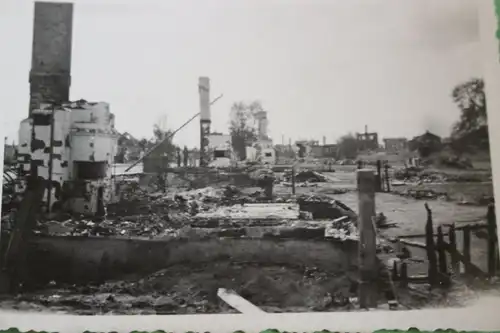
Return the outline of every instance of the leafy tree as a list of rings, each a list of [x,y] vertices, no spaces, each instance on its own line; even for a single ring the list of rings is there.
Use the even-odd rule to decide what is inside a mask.
[[[356,137],[351,133],[350,133],[343,136],[339,139],[337,143],[338,145],[338,151],[339,157],[349,159],[354,159],[357,157],[358,151],[358,142]]]
[[[147,139],[143,138],[138,142],[138,147],[139,145],[140,149],[144,151],[145,150],[149,147],[149,143]]]
[[[150,156],[155,157],[168,156],[168,161],[171,162],[175,161],[176,157],[176,146],[172,142],[172,138],[166,138],[173,133],[171,130],[165,130],[160,127],[159,124],[155,124],[153,130],[154,135],[153,139],[149,141],[151,147],[153,147],[161,142],[161,145],[156,148],[152,151]]]
[[[243,102],[237,102],[232,105],[230,113],[230,125],[229,129],[232,143],[232,148],[241,161],[246,159],[246,147],[252,145],[257,139],[257,132],[255,114],[259,111],[263,110],[261,103],[257,101],[253,101],[250,105]]]
[[[468,150],[489,149],[488,130],[486,104],[486,98],[484,90],[484,79],[474,78],[453,88],[452,95],[453,100],[457,105],[461,112],[459,120],[454,124],[451,137],[452,141],[451,145],[453,149],[460,153]]]

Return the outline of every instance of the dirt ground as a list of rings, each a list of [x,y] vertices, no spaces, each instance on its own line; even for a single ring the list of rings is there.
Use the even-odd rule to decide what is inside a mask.
[[[387,223],[394,223],[396,227],[380,230],[380,236],[388,238],[411,235],[424,235],[427,215],[424,205],[427,201],[432,211],[434,226],[444,225],[453,223],[457,226],[469,223],[486,222],[486,216],[487,208],[483,205],[476,204],[473,199],[463,205],[464,198],[475,198],[484,196],[493,195],[493,187],[491,182],[452,182],[439,184],[429,183],[417,185],[409,185],[405,188],[420,189],[432,189],[436,191],[445,191],[449,194],[447,199],[442,197],[419,200],[396,193],[376,193],[376,213],[382,212],[387,218]],[[346,205],[350,207],[357,213],[358,209],[358,196],[355,190],[355,170],[351,167],[344,167],[344,169],[336,167],[336,172],[328,175],[335,181],[331,184],[319,184],[313,187],[297,187],[296,193],[300,194],[309,192],[320,193],[342,201]],[[471,237],[471,259],[477,266],[485,271],[487,266],[487,244],[485,238]],[[426,273],[427,265],[410,265],[410,274],[421,274]],[[412,253],[416,258],[425,260],[426,256],[424,249],[411,248]],[[461,249],[463,241],[462,233],[458,232],[457,237],[457,246]],[[277,186],[276,193],[291,191],[290,188]],[[426,239],[422,238],[412,238],[412,241],[424,243]],[[346,189],[346,193],[338,193],[338,189]],[[461,173],[455,170],[450,173]],[[481,173],[479,177],[487,177]]]
[[[59,287],[32,294],[23,294],[13,299],[4,299],[0,301],[0,307],[39,311],[49,308],[53,311],[68,311],[79,314],[182,314],[205,313],[238,313],[217,297],[218,288],[232,289],[251,302],[268,312],[336,311],[352,308],[348,300],[354,282],[353,278],[343,272],[324,272],[313,267],[273,266],[264,266],[260,264],[223,262],[203,266],[181,265],[170,267],[144,278],[127,281],[109,282],[99,286],[73,287]]]

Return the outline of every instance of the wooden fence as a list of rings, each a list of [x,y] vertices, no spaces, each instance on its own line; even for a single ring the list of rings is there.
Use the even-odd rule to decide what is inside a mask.
[[[419,276],[408,276],[408,270],[407,263],[403,260],[401,264],[395,263],[392,272],[392,278],[401,282],[401,284],[406,284],[410,282],[419,282],[428,283],[432,286],[446,286],[450,284],[452,276],[462,276],[467,278],[474,277],[479,277],[483,278],[492,277],[499,273],[500,264],[499,260],[498,241],[495,208],[494,204],[489,204],[486,216],[487,223],[471,224],[456,227],[455,224],[441,225],[437,227],[437,234],[434,233],[434,229],[431,209],[425,204],[427,212],[427,220],[424,235],[416,235],[412,236],[425,236],[425,244],[406,240],[402,237],[398,240],[402,245],[419,247],[426,250],[428,266],[427,275]],[[486,231],[485,235],[487,246],[487,272],[485,272],[472,262],[471,257],[471,236],[473,231]],[[457,233],[462,232],[462,248],[458,250],[457,241]],[[443,228],[447,228],[446,232]]]

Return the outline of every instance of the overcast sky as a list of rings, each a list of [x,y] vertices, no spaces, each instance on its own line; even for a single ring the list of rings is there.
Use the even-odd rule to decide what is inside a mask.
[[[109,101],[119,131],[127,131],[136,136],[151,136],[153,124],[166,114],[169,127],[176,128],[199,110],[198,76],[210,76],[212,98],[222,93],[224,97],[212,107],[212,131],[227,131],[230,106],[235,101],[260,100],[269,114],[269,131],[276,143],[281,143],[282,138],[322,140],[323,135],[330,144],[347,132],[363,131],[365,126],[384,137],[413,136],[427,130],[446,136],[460,113],[449,97],[453,86],[472,77],[482,76],[478,46],[477,0],[221,0],[97,1],[76,0],[74,10],[71,100]],[[32,36],[33,2],[25,0],[0,0],[0,90],[2,122],[10,141],[16,138],[19,122],[28,114],[30,64]],[[199,121],[195,121],[175,137],[176,144],[199,146]]]

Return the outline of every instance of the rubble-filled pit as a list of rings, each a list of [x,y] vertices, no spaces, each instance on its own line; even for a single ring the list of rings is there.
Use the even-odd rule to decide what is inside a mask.
[[[318,311],[347,310],[350,306],[349,297],[356,296],[357,276],[357,245],[355,241],[345,241],[277,239],[252,239],[210,238],[202,240],[145,240],[96,237],[67,237],[49,236],[36,239],[31,245],[29,253],[28,276],[36,277],[37,287],[13,299],[4,299],[0,304],[4,307],[59,310],[82,314],[121,313],[125,314],[142,313],[174,314],[185,313],[214,313],[237,312],[217,297],[217,289],[222,288],[231,289],[255,305],[269,312]]]

